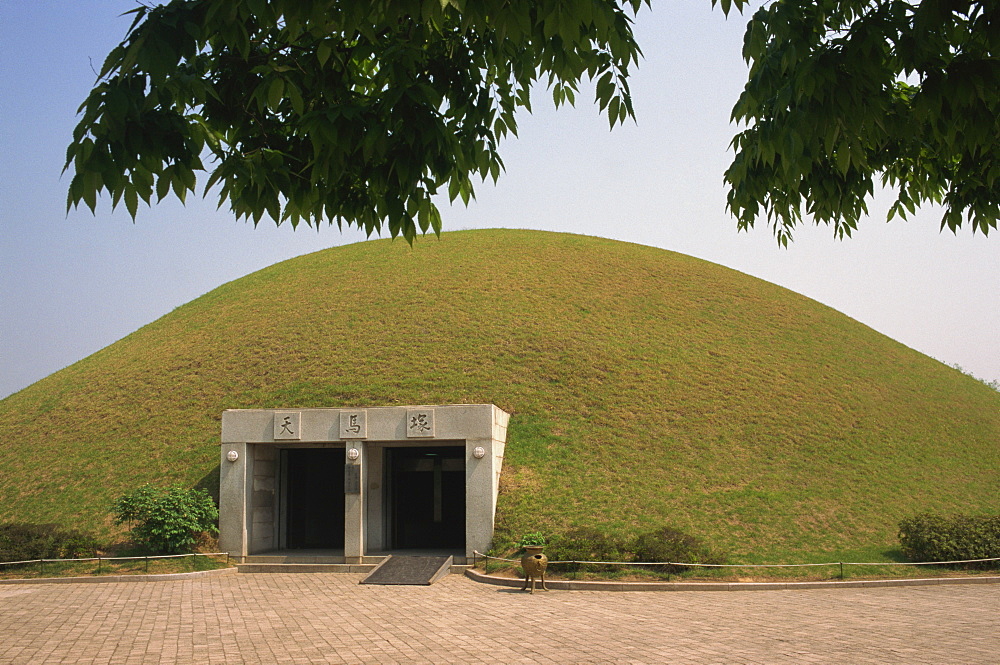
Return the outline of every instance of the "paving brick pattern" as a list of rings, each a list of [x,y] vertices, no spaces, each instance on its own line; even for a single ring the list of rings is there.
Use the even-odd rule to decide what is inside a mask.
[[[430,587],[360,586],[361,574],[240,574],[175,581],[0,586],[0,663],[18,665],[57,663],[95,664],[334,663],[575,663],[794,664],[837,663],[982,665],[1000,663],[1000,584],[860,589],[706,592],[630,592],[548,591],[530,595],[511,589],[482,585],[453,574]]]

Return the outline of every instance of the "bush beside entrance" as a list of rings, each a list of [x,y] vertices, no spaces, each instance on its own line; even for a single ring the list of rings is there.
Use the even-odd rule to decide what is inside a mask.
[[[132,543],[153,553],[176,554],[191,552],[204,533],[217,534],[218,508],[204,489],[189,489],[178,486],[165,488],[155,487],[147,484],[120,497],[111,508],[117,524],[130,524]]]

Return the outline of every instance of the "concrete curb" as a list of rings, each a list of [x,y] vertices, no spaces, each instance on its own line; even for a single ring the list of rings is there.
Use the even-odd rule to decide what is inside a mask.
[[[183,573],[161,574],[112,575],[51,578],[15,579],[0,580],[0,584],[47,584],[70,583],[99,583],[122,582],[148,582],[182,580],[203,577],[233,574],[238,571],[235,567],[203,571],[198,571]]]
[[[246,563],[237,565],[238,571],[243,574],[288,573],[331,573],[335,574],[352,573],[369,573],[375,568],[375,564],[324,564],[304,563],[300,564],[294,563],[273,564],[265,563]]]
[[[978,577],[928,578],[881,580],[858,580],[814,582],[610,582],[588,581],[546,580],[546,586],[552,590],[599,591],[728,591],[783,590],[925,586],[952,584],[1000,584],[1000,576],[983,576]],[[522,588],[524,580],[488,575],[469,569],[464,572],[467,577],[477,582],[491,585]]]

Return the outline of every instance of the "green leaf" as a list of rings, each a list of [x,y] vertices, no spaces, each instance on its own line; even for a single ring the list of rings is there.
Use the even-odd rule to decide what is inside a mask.
[[[156,188],[157,202],[161,201],[170,191],[170,187],[171,179],[169,175],[170,167],[169,167],[161,174],[160,174],[157,180]]]
[[[138,197],[135,189],[130,183],[126,182],[124,190],[124,201],[128,212],[133,221],[136,219],[138,204]]]
[[[82,174],[82,198],[93,214],[96,209],[97,195],[101,186],[100,175],[93,171],[84,171]]]
[[[332,52],[332,48],[328,40],[322,40],[317,44],[316,51],[316,55],[321,67],[325,67],[326,64]]]
[[[268,106],[273,110],[277,110],[283,98],[285,87],[284,80],[279,77],[275,77],[270,84],[268,90]]]
[[[293,110],[297,115],[303,115],[305,108],[304,100],[298,87],[293,82],[288,82],[286,86],[286,91],[291,102]]]
[[[612,130],[615,124],[619,119],[619,115],[621,108],[621,98],[616,96],[610,100],[608,107],[608,115],[610,127]]]

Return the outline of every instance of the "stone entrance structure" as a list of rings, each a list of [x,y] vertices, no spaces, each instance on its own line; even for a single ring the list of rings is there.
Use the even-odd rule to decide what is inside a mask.
[[[471,558],[473,550],[485,551],[490,545],[509,414],[492,404],[384,407],[352,409],[228,410],[223,413],[220,484],[220,549],[240,558],[275,550],[314,549],[342,553],[344,563],[361,563],[364,556],[399,550],[449,550]]]

